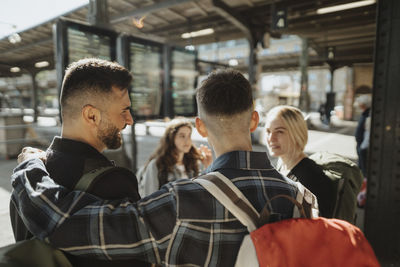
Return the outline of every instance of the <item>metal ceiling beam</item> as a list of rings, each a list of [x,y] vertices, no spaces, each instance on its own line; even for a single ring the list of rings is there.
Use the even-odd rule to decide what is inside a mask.
[[[338,36],[332,37],[334,36],[323,36],[318,38],[314,38],[314,41],[316,41],[320,43],[331,43],[339,45],[342,44],[359,43],[368,42],[372,42],[376,39],[374,35],[363,35],[361,34],[355,38],[352,36],[345,36],[347,35]]]
[[[203,16],[207,16],[209,14],[202,8],[204,7],[201,7],[198,3],[194,1],[193,3],[192,1],[192,5],[196,7],[197,9]]]
[[[49,43],[53,41],[52,37],[49,38],[45,39],[44,39],[35,43],[30,43],[26,45],[24,45],[9,49],[5,51],[1,51],[2,55],[15,53],[20,51],[23,50],[27,50],[32,48],[33,47],[41,46],[45,44]]]
[[[317,39],[323,38],[326,36],[330,36],[330,38],[343,38],[347,36],[356,38],[362,36],[375,36],[375,24],[366,24],[362,26],[348,26],[344,29],[336,30],[334,26],[329,27],[317,28],[306,27],[302,28],[296,28],[283,31],[281,33],[290,34],[305,35],[311,38],[319,38]]]
[[[331,21],[335,18],[339,16],[344,18],[346,17],[351,18],[356,20],[362,16],[374,16],[376,13],[376,5],[369,5],[371,6],[366,6],[355,9],[349,9],[341,11],[324,14],[317,14],[316,11],[317,8],[312,8],[309,12],[305,11],[300,15],[289,15],[288,18],[291,22],[298,23],[304,21],[309,21],[313,20],[318,21]]]
[[[149,32],[143,31],[145,33],[157,34],[161,33],[165,33],[172,30],[179,29],[186,29],[187,27],[187,22],[183,22],[185,23],[174,24],[163,27],[158,27],[154,30],[148,31]],[[215,24],[219,25],[219,24],[225,20],[221,19],[218,15],[209,15],[209,16],[199,19],[195,20],[191,20],[192,28],[195,29],[194,26],[196,25],[203,24],[207,24],[211,21]]]
[[[181,20],[187,21],[187,18],[184,16],[178,13],[171,9],[168,9],[167,12],[169,12],[173,14]]]
[[[220,42],[237,39],[244,38],[242,33],[241,32],[236,30],[237,31],[226,32],[222,35],[218,37],[218,42]],[[203,36],[194,38],[191,40],[191,44],[194,45],[209,44],[217,41],[215,36],[213,35],[209,35],[207,36]],[[179,38],[181,39],[168,39],[169,42],[180,45],[187,45],[188,41],[189,40],[185,39]]]
[[[166,24],[169,24],[169,21],[163,18],[162,18],[159,16],[155,14],[151,14],[151,17],[157,18],[155,19],[158,20]],[[146,26],[149,25],[149,23],[153,28],[154,24],[150,24],[151,23],[149,22],[151,20],[149,20],[147,21],[146,22]]]
[[[249,56],[248,69],[249,81],[251,85],[255,85],[256,81],[257,52],[256,52],[255,48],[258,42],[262,37],[264,33],[256,32],[257,29],[251,25],[248,21],[232,8],[220,0],[213,0],[212,2],[216,9],[219,14],[224,17],[243,32],[247,39],[249,43]]]
[[[113,24],[120,22],[130,17],[134,16],[143,15],[145,14],[154,12],[158,10],[167,8],[187,2],[191,2],[195,0],[166,0],[164,1],[150,5],[141,7],[124,13],[120,15],[111,17],[110,21],[112,25]]]
[[[213,0],[212,2],[216,9],[217,13],[218,13],[223,17],[225,18],[233,24],[238,28],[246,35],[247,39],[252,40],[254,43],[254,36],[252,32],[251,33],[251,28],[248,22],[239,14],[229,6],[222,1],[220,0]]]

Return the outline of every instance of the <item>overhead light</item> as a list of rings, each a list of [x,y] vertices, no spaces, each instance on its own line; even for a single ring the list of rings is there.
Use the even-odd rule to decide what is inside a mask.
[[[133,17],[132,22],[137,28],[142,29],[144,26],[144,20],[146,16],[144,16],[139,18]]]
[[[208,28],[201,30],[192,32],[184,33],[180,36],[184,39],[186,39],[201,36],[212,34],[214,33],[214,29],[210,28]]]
[[[238,64],[238,60],[236,59],[230,59],[228,62],[229,66],[237,66]]]
[[[21,37],[17,32],[17,26],[14,24],[2,21],[0,21],[0,24],[4,24],[9,26],[12,27],[13,31],[12,32],[8,37],[9,42],[13,44],[15,44],[21,42],[22,38]]]
[[[22,39],[21,38],[19,34],[15,32],[13,33],[12,34],[8,36],[8,39],[10,43],[15,44],[21,42]]]
[[[22,70],[18,67],[12,67],[11,69],[10,67],[10,72],[16,73],[21,71]]]
[[[38,68],[43,68],[49,66],[49,62],[47,61],[42,61],[35,63],[35,67]]]
[[[194,51],[195,49],[196,48],[192,45],[189,45],[185,46],[185,49],[190,51]]]
[[[339,5],[328,7],[317,9],[317,14],[323,14],[335,12],[344,10],[356,8],[369,5],[376,3],[376,0],[365,0],[361,1],[353,2],[350,3]]]

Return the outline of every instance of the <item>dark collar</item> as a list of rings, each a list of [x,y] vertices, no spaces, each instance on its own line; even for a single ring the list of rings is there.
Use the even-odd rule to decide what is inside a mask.
[[[219,169],[224,169],[228,168],[233,169],[261,170],[273,169],[272,165],[271,165],[267,155],[265,152],[240,151],[231,151],[233,152],[228,152],[220,156],[208,167],[206,172],[216,171]]]
[[[64,153],[76,155],[80,157],[87,158],[91,158],[104,159],[109,160],[102,154],[89,144],[80,141],[64,138],[62,138],[58,136],[57,136],[55,137],[54,137],[49,149],[62,152]]]

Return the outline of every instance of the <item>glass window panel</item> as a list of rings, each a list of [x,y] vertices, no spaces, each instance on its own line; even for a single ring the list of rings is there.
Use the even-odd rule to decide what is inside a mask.
[[[177,115],[195,115],[197,111],[195,105],[195,81],[198,75],[195,64],[196,56],[194,53],[187,52],[176,50],[172,50],[172,68],[171,73],[174,107],[174,113]]]
[[[110,37],[103,35],[99,35],[94,33],[82,31],[72,28],[68,28],[68,46],[69,64],[82,58],[95,57],[107,60],[112,60],[111,55],[111,42]]]
[[[131,42],[130,45],[130,69],[134,77],[132,84],[131,98],[132,100],[132,107],[135,114],[139,116],[154,116],[160,114],[161,100],[162,96],[161,91],[162,82],[161,57],[161,47]]]

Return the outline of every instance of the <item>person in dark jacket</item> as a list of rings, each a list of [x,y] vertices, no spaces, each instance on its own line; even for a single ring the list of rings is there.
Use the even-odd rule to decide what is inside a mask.
[[[46,169],[56,183],[64,186],[72,191],[82,175],[101,167],[114,166],[113,162],[106,158],[102,153],[106,149],[117,149],[122,145],[121,131],[128,125],[132,125],[133,121],[130,111],[131,103],[127,89],[131,83],[132,77],[128,70],[116,63],[93,58],[80,60],[71,64],[66,71],[62,86],[61,97],[61,111],[62,121],[61,136],[56,136],[46,151]],[[105,199],[118,199],[127,197],[133,201],[140,199],[136,177],[131,171],[121,168],[115,168],[103,175],[96,178],[90,186],[87,191],[92,194]],[[112,261],[92,259],[76,256],[66,253],[73,266],[149,266],[149,264],[138,260],[126,260]],[[28,230],[17,211],[15,203],[11,202],[10,207],[10,213],[13,230],[16,241],[28,239],[33,236]],[[71,233],[64,232],[66,240]]]
[[[362,112],[357,125],[355,133],[356,144],[356,148],[358,157],[358,164],[364,176],[368,175],[367,174],[367,157],[368,145],[362,145],[366,136],[365,132],[370,131],[367,129],[366,122],[370,115],[371,103],[371,97],[368,93],[364,95],[361,95],[357,97],[355,102],[361,110]]]

